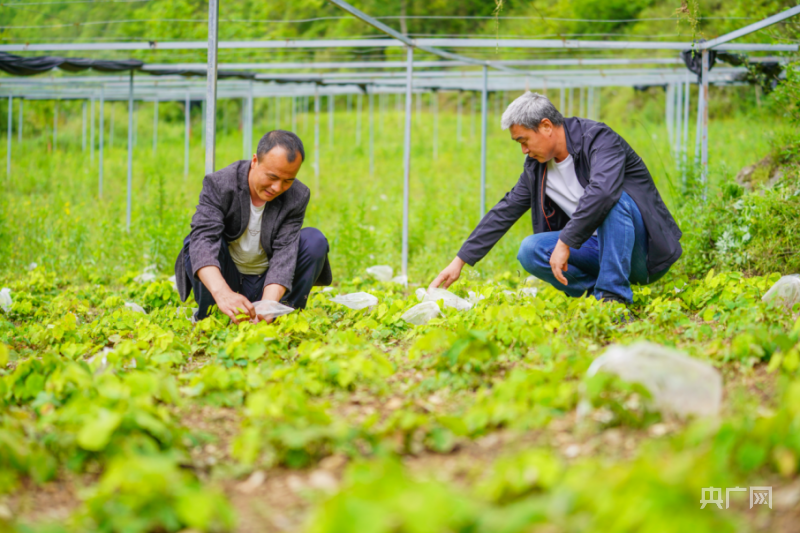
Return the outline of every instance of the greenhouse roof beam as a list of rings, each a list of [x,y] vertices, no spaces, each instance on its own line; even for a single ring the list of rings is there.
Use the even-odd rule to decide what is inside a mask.
[[[425,47],[488,48],[557,49],[634,50],[675,50],[679,51],[691,49],[693,44],[688,42],[596,41],[568,40],[497,39],[474,39],[433,38],[412,40],[423,52]],[[94,43],[29,43],[0,45],[0,51],[11,52],[45,51],[54,52],[89,51],[180,50],[206,50],[209,44],[204,41],[184,41],[162,42],[151,41],[138,43],[122,42]],[[306,40],[219,41],[219,49],[285,49],[308,48],[389,48],[406,46],[403,42],[396,39],[377,38],[379,39]],[[800,49],[798,44],[773,44],[746,43],[742,44],[721,44],[714,47],[715,50],[736,51],[751,51],[792,52]],[[454,53],[450,59],[467,61],[474,64],[483,64],[484,60],[465,58]]]
[[[712,49],[720,50],[722,44],[765,28],[792,17],[800,14],[800,6],[796,6],[760,21],[749,25],[729,33],[708,41],[697,44],[699,49]]]

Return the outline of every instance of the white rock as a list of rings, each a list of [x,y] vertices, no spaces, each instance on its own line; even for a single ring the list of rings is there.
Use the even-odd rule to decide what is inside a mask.
[[[718,415],[722,400],[722,379],[719,372],[708,364],[671,349],[653,343],[639,342],[627,347],[616,345],[610,347],[592,363],[587,371],[587,376],[591,377],[599,371],[609,372],[628,382],[641,384],[650,392],[658,408],[683,416],[691,415],[706,416]]]
[[[0,308],[2,308],[5,313],[9,313],[13,304],[11,296],[11,290],[8,288],[3,288],[0,291]]]
[[[762,298],[762,302],[772,302],[783,306],[789,311],[794,304],[800,302],[800,275],[796,274],[781,277],[768,291]]]

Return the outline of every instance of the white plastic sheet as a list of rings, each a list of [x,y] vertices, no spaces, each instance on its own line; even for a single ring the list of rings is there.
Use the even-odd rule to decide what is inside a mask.
[[[145,310],[139,305],[133,302],[125,302],[124,306],[127,307],[133,311],[138,313],[147,314]]]
[[[769,290],[762,298],[762,302],[772,302],[776,304],[781,305],[790,311],[794,304],[800,302],[800,275],[795,274],[781,277]]]
[[[440,315],[441,311],[437,303],[432,301],[428,301],[416,305],[406,311],[401,317],[402,319],[411,324],[416,325],[424,325],[430,320]]]
[[[474,305],[478,303],[480,301],[486,299],[486,297],[482,295],[478,294],[473,291],[468,291],[468,296],[467,300],[470,304]]]
[[[474,305],[466,300],[461,298],[449,291],[437,288],[427,290],[420,288],[415,293],[420,301],[425,302],[429,301],[434,302],[441,300],[443,301],[445,307],[453,308],[460,311],[463,310],[469,310]]]
[[[390,266],[384,265],[376,265],[366,269],[367,274],[378,281],[387,282],[391,281],[393,276],[393,270]]]
[[[256,314],[264,318],[269,319],[274,318],[288,314],[294,311],[296,309],[284,305],[278,302],[266,300],[253,302]]]
[[[136,277],[134,281],[138,283],[143,284],[151,282],[155,280],[157,276],[156,273],[158,269],[156,265],[150,265],[144,269],[143,273]]]
[[[7,315],[10,311],[13,303],[11,296],[11,290],[8,288],[3,288],[0,291],[0,306]]]
[[[679,352],[653,343],[640,342],[626,347],[617,345],[609,347],[606,352],[595,360],[587,371],[587,376],[591,377],[600,371],[611,373],[628,382],[641,384],[650,392],[658,408],[682,416],[692,415],[709,416],[718,414],[721,407],[722,397],[722,379],[720,373],[710,365]]]
[[[351,309],[358,310],[374,306],[378,304],[378,300],[375,296],[365,292],[359,292],[355,293],[351,293],[330,298],[330,301],[347,307]]]

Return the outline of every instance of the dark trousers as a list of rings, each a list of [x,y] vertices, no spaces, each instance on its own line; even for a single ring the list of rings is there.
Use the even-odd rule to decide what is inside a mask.
[[[329,248],[327,240],[319,229],[307,227],[300,230],[298,253],[292,289],[283,296],[282,303],[296,309],[305,309],[311,289],[322,271]],[[222,275],[230,289],[245,296],[250,302],[261,301],[263,293],[266,272],[260,275],[246,275],[239,272],[229,252],[227,242],[222,240],[218,257]],[[188,235],[184,241],[184,252],[186,272],[192,283],[192,291],[199,308],[195,318],[199,320],[208,317],[208,309],[216,303],[211,294],[201,281],[193,275],[189,250],[190,238]]]

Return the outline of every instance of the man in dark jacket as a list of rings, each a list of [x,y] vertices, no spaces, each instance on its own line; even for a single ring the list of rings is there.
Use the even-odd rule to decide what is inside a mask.
[[[327,258],[328,244],[323,234],[315,228],[301,228],[310,196],[309,188],[295,178],[305,157],[302,141],[293,133],[275,129],[261,139],[252,160],[238,161],[205,177],[196,212],[192,218],[190,235],[186,237],[175,265],[176,283],[183,301],[192,291],[199,308],[194,318],[198,320],[205,318],[210,307],[216,303],[219,309],[236,323],[238,314],[246,314],[253,320],[259,320],[251,302],[262,300],[281,301],[294,308],[305,308],[312,285],[329,285],[332,280],[331,268]]]
[[[663,201],[644,162],[622,138],[605,124],[576,117],[565,119],[545,96],[527,92],[509,106],[502,118],[502,129],[510,129],[512,139],[520,143],[526,158],[523,172],[518,182],[493,209],[486,214],[461,248],[453,262],[432,282],[431,287],[448,287],[458,279],[464,264],[473,265],[483,257],[527,210],[531,209],[534,234],[524,240],[517,256],[525,270],[575,298],[587,293],[603,301],[632,302],[631,284],[649,284],[662,277],[682,253],[679,241],[682,234]]]

